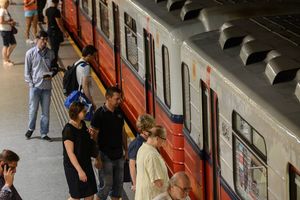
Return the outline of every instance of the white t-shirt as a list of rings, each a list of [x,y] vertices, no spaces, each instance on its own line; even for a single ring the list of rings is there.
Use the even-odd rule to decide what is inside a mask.
[[[79,86],[83,84],[82,83],[83,77],[88,77],[89,79],[89,85],[91,85],[90,76],[91,78],[90,71],[90,65],[82,59],[78,60],[75,64],[75,65],[80,62],[84,61],[86,63],[82,63],[78,65],[76,69],[76,73],[77,81]]]
[[[9,15],[7,10],[3,8],[0,8],[0,17],[3,17],[4,21],[9,21],[11,18]],[[0,24],[0,31],[11,31],[11,25],[7,24]]]

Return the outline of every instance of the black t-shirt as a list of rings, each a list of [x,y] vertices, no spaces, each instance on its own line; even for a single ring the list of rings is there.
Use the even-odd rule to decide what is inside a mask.
[[[48,21],[48,30],[60,30],[56,21],[56,18],[61,18],[61,14],[59,10],[55,7],[50,7],[46,10],[46,14]]]
[[[81,129],[78,129],[71,124],[69,123],[66,124],[62,132],[62,136],[63,142],[67,140],[73,141],[74,145],[74,153],[80,165],[83,169],[86,169],[91,161],[92,149],[94,142],[90,137],[90,136],[87,130],[87,127],[84,121],[82,121],[82,125],[83,124]],[[72,168],[74,168],[70,160],[65,147],[64,142],[63,145],[63,152],[64,162],[65,166]]]
[[[107,109],[105,105],[97,109],[91,122],[91,125],[96,128],[99,129],[98,142],[99,150],[107,156],[112,160],[114,160],[122,158],[123,154],[122,141],[122,136],[124,123],[124,119],[120,109],[117,109],[113,112]]]

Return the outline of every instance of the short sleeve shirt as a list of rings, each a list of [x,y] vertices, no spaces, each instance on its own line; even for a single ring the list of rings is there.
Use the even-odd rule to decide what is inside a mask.
[[[51,7],[53,6],[49,7],[46,11],[46,15],[48,20],[48,30],[51,29],[56,30],[60,30],[56,21],[56,18],[61,18],[61,14],[59,10],[55,7]]]
[[[152,146],[146,143],[143,143],[138,152],[137,157],[136,166],[137,164],[137,178],[136,189],[135,200],[151,200],[162,192],[167,190],[168,184],[168,174],[166,165],[162,157],[156,149]],[[159,179],[163,181],[163,186],[161,190],[157,188],[154,184],[155,181]]]
[[[136,160],[137,154],[137,153],[139,149],[146,140],[141,136],[139,134],[130,144],[128,148],[128,158],[132,160]]]
[[[7,10],[3,8],[0,8],[0,17],[3,17],[4,21],[9,21],[11,18],[9,15]],[[11,25],[7,24],[0,24],[0,31],[11,31]]]
[[[82,83],[83,77],[88,77],[90,79],[91,75],[90,74],[90,67],[89,63],[88,63],[82,59],[78,60],[75,64],[75,65],[80,62],[84,62],[80,64],[79,64],[76,69],[76,73],[77,81],[79,86],[83,84]],[[89,82],[90,85],[90,80]]]
[[[123,154],[123,142],[122,138],[124,122],[124,118],[122,113],[120,109],[117,109],[113,112],[107,109],[107,108],[104,104],[102,107],[98,108],[94,115],[92,120],[91,123],[92,127],[99,129],[98,140],[98,142],[99,150],[107,156],[112,160],[116,160],[122,158]]]

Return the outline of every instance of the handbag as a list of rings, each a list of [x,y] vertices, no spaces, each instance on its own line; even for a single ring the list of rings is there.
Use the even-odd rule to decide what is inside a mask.
[[[18,29],[14,26],[13,25],[11,31],[13,34],[17,34],[18,33]]]
[[[129,165],[129,161],[127,158],[124,162],[124,169],[123,182],[131,182],[131,179]]]
[[[64,104],[67,109],[69,109],[72,103],[75,102],[80,102],[84,104],[87,111],[85,118],[86,121],[91,121],[94,112],[92,104],[86,96],[79,90],[74,90],[66,99],[64,103]]]

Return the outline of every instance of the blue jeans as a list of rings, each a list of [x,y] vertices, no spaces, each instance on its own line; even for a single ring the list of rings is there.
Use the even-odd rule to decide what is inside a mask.
[[[111,160],[105,155],[101,152],[100,152],[102,163],[102,169],[99,170],[99,180],[98,191],[97,196],[102,200],[106,200],[108,196],[109,195],[116,198],[122,198],[123,186],[124,162],[124,158],[121,158],[117,160]]]
[[[40,129],[41,137],[42,137],[46,136],[49,131],[49,116],[50,112],[51,94],[51,90],[49,89],[41,89],[37,88],[33,87],[35,88],[30,88],[29,95],[29,130],[30,130],[34,131],[36,126],[36,121],[39,105],[40,103],[42,110],[42,112],[40,121],[40,125],[41,131]]]

